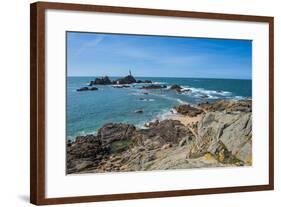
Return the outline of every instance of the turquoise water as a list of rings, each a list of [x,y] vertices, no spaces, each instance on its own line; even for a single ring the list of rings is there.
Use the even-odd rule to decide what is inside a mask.
[[[188,78],[156,78],[144,77],[140,78],[136,77],[137,80],[151,80],[156,84],[166,84],[168,87],[173,84],[177,84],[185,88],[192,89],[191,94],[190,92],[179,94],[173,91],[167,89],[159,90],[149,90],[139,89],[143,84],[133,84],[128,88],[115,88],[108,86],[96,85],[100,89],[96,91],[77,92],[76,89],[87,86],[90,81],[95,79],[95,77],[67,77],[67,138],[72,139],[76,136],[94,133],[105,124],[111,122],[118,122],[135,124],[137,126],[142,127],[145,123],[154,119],[160,119],[170,112],[171,108],[185,102],[193,104],[207,101],[212,102],[222,99],[236,99],[251,98],[252,94],[252,80],[218,79]],[[143,113],[135,113],[136,110],[143,110]],[[112,81],[118,77],[110,77]],[[202,98],[205,94],[209,98]],[[148,91],[148,95],[143,93]]]

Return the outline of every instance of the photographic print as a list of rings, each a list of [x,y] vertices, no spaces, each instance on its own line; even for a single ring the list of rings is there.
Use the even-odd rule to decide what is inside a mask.
[[[160,36],[77,32],[67,31],[66,36],[67,87],[66,96],[67,101],[66,114],[66,169],[68,174],[140,171],[205,168],[252,166],[252,40],[218,39],[165,36]]]
[[[268,190],[274,189],[274,42],[274,17],[264,16],[167,10],[144,8],[116,7],[101,5],[37,2],[30,5],[30,202],[37,205],[73,203],[184,196]],[[130,182],[134,185],[123,185]]]

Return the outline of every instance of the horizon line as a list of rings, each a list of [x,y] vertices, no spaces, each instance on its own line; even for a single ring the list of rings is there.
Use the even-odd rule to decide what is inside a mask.
[[[160,76],[135,76],[131,75],[134,77],[143,78],[189,78],[206,79],[222,79],[239,80],[252,80],[252,78],[221,78],[217,77],[219,78],[207,77],[176,77],[168,76],[170,77]],[[72,76],[65,76],[68,77],[102,77],[106,76],[111,77],[124,77],[128,75],[122,76],[116,76],[112,75],[114,76],[104,75],[95,76],[85,75],[80,75],[76,76],[70,75]]]

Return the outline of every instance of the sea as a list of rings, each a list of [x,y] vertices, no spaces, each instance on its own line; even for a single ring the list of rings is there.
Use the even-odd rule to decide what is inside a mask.
[[[66,133],[67,139],[73,139],[77,136],[89,134],[96,134],[99,128],[108,123],[126,123],[133,124],[138,127],[143,128],[145,123],[158,119],[161,120],[173,112],[173,107],[186,103],[189,104],[196,104],[206,102],[214,102],[223,99],[248,99],[252,97],[252,80],[228,79],[189,78],[141,77],[134,77],[138,80],[150,80],[155,84],[166,85],[167,89],[158,89],[150,90],[140,89],[144,85],[150,84],[130,84],[130,88],[113,88],[112,85],[96,85],[98,91],[92,91],[76,92],[77,89],[88,85],[90,81],[97,77],[67,77],[67,92],[66,96],[67,100],[66,122]],[[168,88],[174,84],[180,85],[184,89],[192,90],[181,93],[177,93]],[[111,81],[122,77],[110,77]],[[142,113],[135,112],[142,109]]]

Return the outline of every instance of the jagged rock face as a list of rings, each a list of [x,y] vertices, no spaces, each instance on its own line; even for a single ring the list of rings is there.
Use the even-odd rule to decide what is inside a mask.
[[[137,82],[135,78],[131,75],[129,75],[125,77],[117,80],[116,82],[119,84],[129,84],[136,83]]]
[[[184,105],[181,105],[177,107],[175,107],[176,111],[181,114],[183,115],[187,115],[191,117],[197,116],[198,115],[204,112],[203,111],[203,110],[193,107],[187,104],[182,104]]]
[[[73,143],[67,145],[67,159],[68,173],[79,172],[92,169],[94,171],[98,171],[99,167],[104,165],[103,160],[108,160],[114,152],[122,153],[122,165],[128,165],[130,170],[141,170],[147,164],[145,163],[155,159],[153,150],[165,150],[172,147],[173,145],[177,147],[179,142],[184,139],[186,139],[185,143],[182,143],[182,146],[194,139],[193,134],[182,124],[176,120],[165,120],[160,122],[156,122],[155,125],[150,128],[137,130],[133,125],[119,123],[117,124],[110,123],[103,126],[98,132],[97,136],[91,135],[77,137]],[[109,170],[114,170],[115,168],[111,166]],[[120,144],[124,146],[117,148]],[[128,147],[133,148],[128,151]],[[115,164],[115,160],[110,160]]]
[[[96,137],[92,135],[89,135],[85,137],[79,137],[76,139],[76,143],[71,145],[68,149],[69,156],[70,154],[73,159],[79,158],[82,158],[95,157],[97,153],[99,153],[101,150],[101,141]],[[79,145],[79,148],[75,146]]]
[[[219,161],[229,163],[235,164],[239,164],[239,162],[244,162],[240,164],[250,164],[252,159],[251,155],[252,146],[251,148],[252,132],[252,120],[251,113],[245,113],[243,112],[235,113],[211,112],[207,112],[198,124],[198,136],[195,140],[194,144],[189,154],[190,157],[198,157],[203,155],[207,153],[210,153],[218,158]]]
[[[101,142],[96,136],[92,135],[88,135],[86,136],[81,136],[76,138],[76,141],[67,145],[67,173],[71,173],[78,172],[87,168],[97,165],[101,159],[107,152],[107,150],[102,147]]]
[[[91,81],[89,85],[91,86],[94,85],[107,85],[112,84],[112,83],[108,76],[104,76],[106,77],[97,78],[93,81]]]
[[[103,126],[98,132],[97,136],[91,135],[82,136],[78,136],[74,142],[67,144],[67,173],[79,173],[79,172],[91,169],[96,170],[98,166],[102,163],[102,160],[107,160],[113,150],[112,147],[117,147],[113,145],[116,145],[119,141],[128,140],[131,138],[132,134],[135,130],[135,128],[133,125],[125,124],[114,124],[110,123]]]
[[[180,121],[176,120],[164,120],[160,122],[156,122],[147,129],[138,130],[134,135],[133,139],[136,141],[141,141],[136,139],[141,139],[144,143],[146,139],[153,142],[157,142],[159,147],[165,144],[169,143],[174,144],[179,143],[179,142],[182,138],[187,136],[191,134],[190,133],[189,131]]]
[[[132,135],[136,129],[134,125],[118,123],[117,124],[109,123],[108,123],[98,130],[97,136],[101,141],[103,145],[107,145],[112,142],[122,140],[131,138]]]

